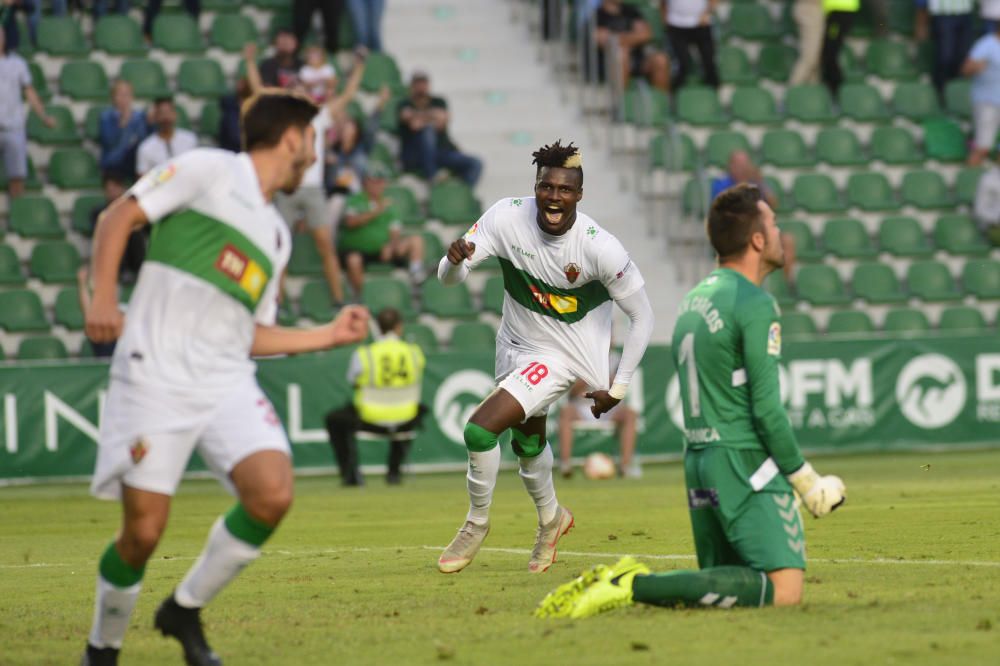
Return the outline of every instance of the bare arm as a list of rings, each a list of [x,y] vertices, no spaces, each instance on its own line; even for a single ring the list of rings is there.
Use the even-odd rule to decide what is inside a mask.
[[[44,124],[50,127],[54,125],[55,121],[47,115],[43,104],[36,92],[33,86],[28,85],[24,87],[24,94],[32,110],[37,114]]]
[[[365,61],[364,56],[360,54],[356,54],[353,68],[342,93],[332,98],[327,102],[326,109],[330,117],[335,117],[346,108],[349,103],[354,99],[360,87],[365,67]]]
[[[243,50],[243,55],[246,66],[246,77],[252,94],[258,94],[263,87],[263,84],[256,58],[256,45],[251,42],[246,45]]]
[[[962,65],[960,72],[963,77],[970,77],[978,75],[988,66],[988,62],[984,60],[975,60],[971,58],[967,58]]]
[[[335,319],[328,323],[318,327],[299,329],[276,326],[256,325],[251,354],[258,356],[268,356],[284,354],[292,354],[319,351],[363,341],[367,335],[369,314],[366,308],[359,306],[347,306],[340,311]]]
[[[115,340],[120,334],[124,319],[117,304],[117,280],[120,263],[129,237],[134,230],[148,223],[147,217],[133,197],[123,197],[112,203],[99,217],[93,239],[93,250],[91,264],[93,295],[85,314],[85,328],[88,338],[95,342],[109,342]]]

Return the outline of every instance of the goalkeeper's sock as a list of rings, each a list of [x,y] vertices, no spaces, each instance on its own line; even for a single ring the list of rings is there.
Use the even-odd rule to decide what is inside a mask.
[[[134,607],[142,586],[142,580],[145,568],[135,569],[122,559],[113,540],[107,547],[100,561],[97,580],[95,610],[89,642],[94,648],[120,648]]]
[[[480,526],[488,524],[489,518],[489,511],[501,461],[501,451],[499,445],[495,445],[487,451],[468,450],[469,462],[467,474],[467,487],[470,500],[470,505],[467,520]]]
[[[773,603],[773,586],[766,573],[746,567],[724,566],[703,569],[699,571],[681,571],[635,576],[632,589],[634,601],[659,606],[710,606],[724,608],[735,606],[761,607]]]
[[[551,447],[545,446],[540,454],[529,458],[523,457],[519,458],[520,467],[519,474],[527,491],[534,501],[538,512],[539,524],[546,525],[555,518],[558,507],[552,476],[552,472],[554,460]]]
[[[250,516],[239,502],[223,517],[218,518],[212,528],[203,552],[175,591],[174,598],[179,605],[186,608],[201,608],[209,602],[248,565],[260,555],[260,547],[275,530]]]

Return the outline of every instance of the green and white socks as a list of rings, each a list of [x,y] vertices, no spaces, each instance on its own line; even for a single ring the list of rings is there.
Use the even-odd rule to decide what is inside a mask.
[[[138,569],[133,568],[121,558],[113,540],[102,554],[99,566],[99,575],[97,579],[95,609],[91,632],[88,639],[90,644],[99,648],[111,647],[117,649],[121,647],[130,617],[141,589],[145,567]]]
[[[677,606],[730,608],[734,606],[761,607],[773,603],[773,586],[766,573],[746,567],[725,566],[708,568],[697,571],[678,571],[635,576],[632,588],[634,602],[669,607]]]

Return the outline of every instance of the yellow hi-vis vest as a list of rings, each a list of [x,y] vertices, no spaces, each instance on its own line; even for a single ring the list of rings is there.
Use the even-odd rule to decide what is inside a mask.
[[[823,5],[824,13],[828,14],[832,12],[859,12],[860,0],[823,0]]]
[[[362,371],[355,380],[354,404],[362,421],[385,426],[397,425],[415,418],[418,412],[423,370],[425,365],[425,357],[418,346],[398,339],[393,336],[361,347],[357,351]]]

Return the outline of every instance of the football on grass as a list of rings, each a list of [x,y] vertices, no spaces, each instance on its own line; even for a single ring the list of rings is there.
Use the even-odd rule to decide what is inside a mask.
[[[584,465],[584,475],[590,479],[608,479],[614,477],[615,473],[615,464],[611,457],[606,454],[600,452],[596,452],[588,455],[585,460]]]

